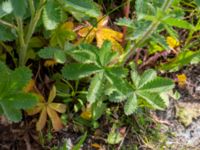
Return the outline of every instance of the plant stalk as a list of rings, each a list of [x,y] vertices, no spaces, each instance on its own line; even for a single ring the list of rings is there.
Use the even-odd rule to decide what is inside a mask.
[[[161,22],[158,18],[157,20],[153,21],[141,37],[136,43],[131,45],[130,49],[121,57],[123,57],[122,60],[122,65],[125,65],[126,63],[129,59],[135,52],[135,50],[143,44],[152,34],[156,30],[158,26]],[[165,12],[170,6],[173,1],[174,0],[165,0],[165,1],[162,7],[161,7],[163,12]]]
[[[38,8],[35,12],[35,15],[34,13],[32,17],[31,15],[31,20],[29,25],[28,28],[27,34],[26,35],[24,39],[23,23],[21,18],[20,20],[21,20],[18,25],[19,30],[18,35],[19,33],[19,39],[21,42],[20,42],[19,59],[19,66],[24,66],[26,62],[26,58],[28,46],[31,38],[35,30],[37,24],[40,18],[42,11],[44,7],[43,6],[46,1],[47,0],[40,0],[40,3]],[[34,12],[34,8],[35,7],[31,6],[33,8],[31,8],[32,13]],[[22,38],[23,38],[23,42],[22,43]],[[30,4],[31,5],[34,3]]]

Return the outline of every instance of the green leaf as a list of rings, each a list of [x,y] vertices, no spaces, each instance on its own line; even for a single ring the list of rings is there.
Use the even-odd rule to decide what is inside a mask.
[[[123,138],[123,137],[117,129],[117,128],[116,124],[113,124],[112,128],[108,135],[107,140],[108,143],[111,144],[118,144]]]
[[[74,59],[79,62],[84,63],[97,63],[97,57],[98,57],[96,52],[99,50],[95,47],[91,45],[87,44],[82,44],[84,45],[81,45],[77,48],[79,49],[75,49],[68,52],[69,55]]]
[[[78,0],[63,0],[63,5],[65,9],[69,12],[78,20],[80,20],[86,16],[98,18],[96,17],[99,17],[101,13],[100,14],[100,10],[99,7],[96,5],[97,4],[92,1],[94,0],[86,0],[82,1]]]
[[[27,7],[27,0],[10,0],[13,8],[13,11],[16,16],[23,17],[25,15]]]
[[[56,28],[61,20],[62,20],[61,14],[61,10],[59,5],[58,4],[55,0],[47,0],[47,2],[43,11],[43,21],[44,25],[47,30],[52,30]]]
[[[87,99],[87,101],[91,104],[95,102],[102,96],[103,92],[103,72],[101,73],[96,74],[93,78],[92,78],[88,92]]]
[[[147,83],[152,80],[156,78],[157,74],[155,73],[157,72],[152,69],[148,69],[147,71],[146,69],[144,73],[143,73],[139,82],[139,87],[137,88],[140,88]]]
[[[61,64],[65,63],[66,59],[65,52],[63,50],[56,48],[46,47],[48,48],[44,48],[39,51],[38,54],[41,58],[48,59],[52,59],[56,60],[57,63],[61,63]]]
[[[195,27],[193,25],[188,22],[187,21],[175,18],[168,18],[162,21],[162,22],[167,24],[173,26],[186,29],[192,29]]]
[[[10,0],[6,0],[8,1],[3,1],[0,5],[0,18],[1,18],[6,15],[11,13],[13,10],[13,8]]]
[[[132,89],[128,83],[129,82],[127,82],[121,78],[112,73],[113,72],[106,71],[105,73],[106,77],[113,87],[117,89],[117,91],[121,93],[123,95],[127,95]]]
[[[200,0],[194,0],[197,6],[200,7]]]
[[[137,104],[138,106],[137,101],[137,97],[135,93],[134,93],[130,95],[127,100],[124,106],[124,111],[126,115],[129,115],[135,112],[137,108]]]
[[[124,26],[129,28],[134,29],[133,19],[132,21],[130,18],[124,18],[126,17],[122,18],[116,19],[118,20],[114,23],[119,26]]]
[[[159,94],[146,92],[138,91],[135,93],[142,98],[154,108],[157,109],[163,110],[166,106],[164,101]]]
[[[119,77],[126,77],[128,74],[128,69],[126,68],[115,66],[117,67],[107,67],[106,70]]]
[[[10,28],[5,27],[1,25],[0,26],[0,40],[3,41],[11,41],[17,38],[16,37],[11,31]]]
[[[35,96],[29,93],[25,93],[23,90],[24,88],[28,83],[31,79],[32,74],[31,73],[30,69],[29,69],[26,67],[20,67],[16,69],[13,71],[8,68],[7,67],[4,63],[0,62],[0,68],[1,72],[0,77],[0,106],[2,107],[3,113],[8,119],[15,122],[20,121],[22,117],[21,110],[21,109],[30,108],[36,105],[37,101],[38,98]]]
[[[71,80],[75,80],[85,77],[90,76],[90,75],[101,71],[102,69],[97,66],[93,64],[83,64],[75,63],[73,64],[69,64],[65,65],[63,69],[62,68],[62,73],[65,78]]]
[[[104,104],[103,101],[98,101],[94,103],[93,102],[92,109],[92,116],[93,120],[97,120],[101,117],[103,113],[105,113],[106,106],[105,102]]]
[[[122,102],[126,100],[127,96],[125,96],[121,94],[117,91],[113,91],[110,95],[109,93],[109,101],[116,103],[118,103]]]
[[[10,83],[9,88],[10,92],[18,90],[23,90],[23,89],[27,84],[30,80],[32,76],[32,73],[30,69],[26,67],[22,67],[15,69],[12,73],[12,78],[10,79]]]
[[[140,80],[140,77],[137,71],[136,70],[132,70],[131,73],[131,79],[133,83],[135,88],[138,88]]]
[[[7,100],[6,103],[7,105],[12,106],[14,107],[12,108],[19,109],[27,109],[31,108],[37,104],[37,97],[35,95],[28,93],[14,93],[16,94],[11,94],[5,97],[3,97]]]
[[[107,65],[113,58],[114,57],[115,57],[117,53],[112,51],[112,46],[111,42],[107,41],[105,41],[102,46],[99,53],[99,58],[102,65],[103,66]]]
[[[150,81],[144,85],[138,90],[142,91],[151,92],[155,92],[160,93],[164,91],[166,92],[174,88],[174,84],[172,80],[166,78],[156,77],[156,78]]]
[[[195,51],[191,51],[187,50],[188,51],[184,51],[180,53],[179,54],[179,55],[173,59],[168,62],[170,63],[162,64],[160,67],[159,65],[159,69],[164,70],[176,71],[182,67],[189,64],[194,60],[197,58],[200,63],[200,60],[200,59],[199,59],[198,58],[200,58],[200,54],[200,50]],[[199,62],[198,61],[196,62],[197,63]]]
[[[83,145],[83,144],[87,137],[87,132],[85,132],[83,136],[82,135],[79,141],[76,145],[73,146],[72,150],[80,150],[82,145]]]
[[[3,108],[4,114],[8,119],[14,122],[19,122],[22,118],[22,114],[20,110],[14,108],[9,105],[3,104],[1,104],[2,108]]]

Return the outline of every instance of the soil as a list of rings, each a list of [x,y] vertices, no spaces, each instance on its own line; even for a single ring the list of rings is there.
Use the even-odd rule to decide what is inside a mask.
[[[200,150],[200,66],[198,65],[194,65],[189,67],[188,67],[178,73],[179,74],[184,73],[187,77],[187,82],[185,86],[186,87],[178,87],[177,85],[177,90],[180,94],[180,97],[178,101],[173,99],[171,99],[170,107],[165,111],[163,112],[159,112],[157,113],[160,119],[163,120],[168,121],[170,124],[166,126],[164,124],[162,127],[162,133],[167,134],[166,147],[166,149],[175,150]]]

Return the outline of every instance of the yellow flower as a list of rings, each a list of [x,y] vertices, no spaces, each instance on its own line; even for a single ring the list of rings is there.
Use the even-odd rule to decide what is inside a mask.
[[[186,83],[187,78],[185,74],[179,74],[181,75],[177,75],[178,83],[178,84],[180,87],[184,87]]]
[[[91,108],[86,108],[81,114],[80,116],[84,119],[86,120],[90,120],[92,117],[92,115]]]
[[[56,64],[57,64],[56,60],[52,59],[48,59],[50,60],[46,60],[44,63],[44,66],[47,67],[52,67]]]
[[[168,36],[166,40],[168,45],[169,45],[170,48],[174,49],[174,48],[179,46],[180,44],[180,42],[174,38],[170,36]]]

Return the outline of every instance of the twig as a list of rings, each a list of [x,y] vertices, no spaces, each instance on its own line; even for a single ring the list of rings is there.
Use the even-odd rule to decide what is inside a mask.
[[[123,137],[123,138],[118,147],[117,150],[120,150],[122,146],[127,135],[129,131],[130,127],[128,127],[126,132],[124,136]]]
[[[16,26],[12,24],[1,19],[0,18],[0,23],[7,26],[11,28],[14,28],[16,31],[17,27]]]

